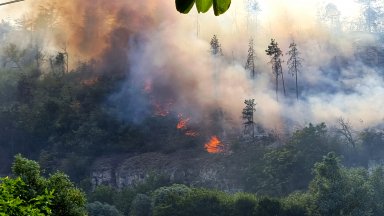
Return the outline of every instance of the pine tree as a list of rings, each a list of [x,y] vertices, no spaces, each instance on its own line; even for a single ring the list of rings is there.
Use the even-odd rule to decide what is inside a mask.
[[[242,117],[244,121],[244,134],[251,134],[252,138],[252,142],[256,141],[255,140],[255,131],[254,112],[256,111],[255,106],[256,106],[255,101],[254,99],[244,100],[245,105],[246,105],[242,112]]]
[[[214,35],[210,42],[211,48],[210,50],[212,55],[215,56],[223,55],[221,45],[216,35]]]
[[[381,14],[380,11],[381,8],[377,7],[375,3],[378,1],[376,0],[358,0],[357,2],[362,4],[363,6],[363,16],[365,20],[364,30],[368,32],[375,32],[377,29],[378,24],[380,15]]]
[[[276,81],[276,97],[278,100],[278,79],[281,74],[282,80],[284,95],[286,95],[286,93],[284,79],[282,71],[282,67],[281,63],[282,61],[280,57],[283,55],[282,52],[278,46],[278,43],[273,39],[271,39],[271,42],[269,46],[268,44],[268,48],[269,49],[265,50],[267,55],[272,57],[269,63],[272,65],[272,71],[275,77]]]
[[[213,57],[214,67],[214,71],[213,76],[214,82],[218,84],[219,80],[219,73],[218,56],[222,56],[223,55],[221,45],[216,35],[214,35],[210,42],[210,50],[211,54]],[[214,94],[217,99],[218,96],[218,92],[217,85],[215,85],[214,88]]]
[[[301,62],[302,62],[302,58],[300,58],[300,53],[297,48],[297,46],[295,42],[292,42],[289,47],[289,50],[287,54],[289,55],[289,58],[287,62],[289,72],[294,78],[295,76],[296,92],[297,100],[299,99],[298,80],[298,72],[300,72],[300,68],[302,67]]]
[[[251,75],[251,78],[254,79],[255,77],[256,70],[255,65],[255,53],[253,39],[252,37],[249,42],[249,46],[247,60],[245,67],[245,69],[250,71]]]

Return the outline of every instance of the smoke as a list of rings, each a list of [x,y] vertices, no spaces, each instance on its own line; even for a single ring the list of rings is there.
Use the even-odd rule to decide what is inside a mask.
[[[382,45],[380,41],[368,34],[360,34],[348,32],[321,23],[318,18],[320,2],[300,0],[283,3],[277,0],[262,2],[260,12],[248,13],[242,1],[234,1],[229,11],[220,17],[214,17],[211,13],[182,15],[177,13],[172,1],[142,0],[144,1],[120,0],[75,1],[40,0],[29,4],[27,16],[35,22],[43,16],[41,8],[50,8],[52,27],[44,35],[50,39],[49,47],[66,47],[67,51],[77,59],[94,59],[98,61],[100,70],[123,72],[127,74],[127,79],[118,91],[111,96],[109,101],[118,107],[120,117],[137,123],[154,114],[153,109],[188,116],[195,123],[206,121],[208,113],[220,108],[232,124],[240,125],[244,99],[254,98],[257,104],[255,115],[256,121],[265,127],[283,129],[312,122],[325,122],[332,125],[339,116],[347,119],[356,127],[361,128],[380,125],[384,118],[384,93],[383,74],[380,67],[372,66],[360,58],[357,43],[363,47]],[[303,67],[299,74],[299,100],[296,100],[294,79],[287,72],[286,61],[283,65],[284,76],[286,80],[287,96],[279,90],[279,100],[276,100],[274,81],[268,57],[264,52],[272,37],[276,40],[284,53],[288,51],[290,42],[295,41],[303,59]],[[247,55],[248,41],[251,36],[255,41],[257,76],[253,81],[244,67]],[[210,40],[215,33],[218,37],[225,56],[213,57],[210,53]]]

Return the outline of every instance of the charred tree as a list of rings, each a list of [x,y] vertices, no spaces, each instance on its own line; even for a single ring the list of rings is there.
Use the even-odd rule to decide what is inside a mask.
[[[242,112],[242,118],[244,121],[244,134],[247,135],[251,135],[252,141],[253,142],[255,142],[255,131],[254,112],[256,111],[255,106],[256,106],[255,101],[254,99],[244,100],[245,105],[246,105]]]
[[[64,52],[58,52],[56,56],[51,58],[50,59],[50,64],[53,75],[54,74],[61,77],[62,76],[66,73],[68,73],[68,54],[65,50]]]
[[[249,46],[247,60],[245,65],[245,69],[249,71],[252,79],[256,78],[255,77],[256,72],[255,63],[256,54],[255,54],[253,38],[251,38],[249,42]]]
[[[289,52],[288,50],[287,55],[289,55],[289,57],[287,62],[288,68],[289,73],[295,78],[295,83],[296,95],[297,101],[299,98],[298,79],[298,73],[299,73],[302,66],[302,58],[300,58],[300,52],[298,51],[296,43],[294,41],[290,44],[289,48]]]
[[[271,59],[269,63],[272,65],[272,72],[275,77],[276,83],[276,98],[278,101],[278,87],[279,85],[278,80],[281,75],[282,79],[282,80],[284,95],[286,95],[286,93],[284,79],[282,71],[282,67],[281,62],[282,62],[281,57],[283,55],[281,50],[278,46],[278,43],[273,39],[271,39],[271,43],[268,45],[268,49],[266,50],[265,50],[267,55],[271,57]]]

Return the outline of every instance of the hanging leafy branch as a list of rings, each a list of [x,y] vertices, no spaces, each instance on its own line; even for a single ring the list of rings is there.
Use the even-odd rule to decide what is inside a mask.
[[[214,13],[217,17],[218,16],[224,13],[229,9],[231,2],[231,0],[175,0],[176,5],[176,9],[181,13],[185,14],[189,13],[195,3],[196,3],[196,8],[199,13],[204,13],[208,12],[211,7],[213,6]]]

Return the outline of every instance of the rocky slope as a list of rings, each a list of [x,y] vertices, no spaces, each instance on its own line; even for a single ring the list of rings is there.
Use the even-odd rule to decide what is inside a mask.
[[[103,184],[113,186],[120,188],[134,186],[143,182],[152,175],[160,175],[172,182],[185,184],[195,186],[204,186],[229,191],[237,191],[233,182],[226,171],[226,155],[214,155],[206,153],[198,153],[190,151],[180,151],[169,154],[165,154],[156,152],[152,153],[147,153],[136,155],[124,155],[101,158],[94,162],[91,173],[91,181],[93,187]]]

